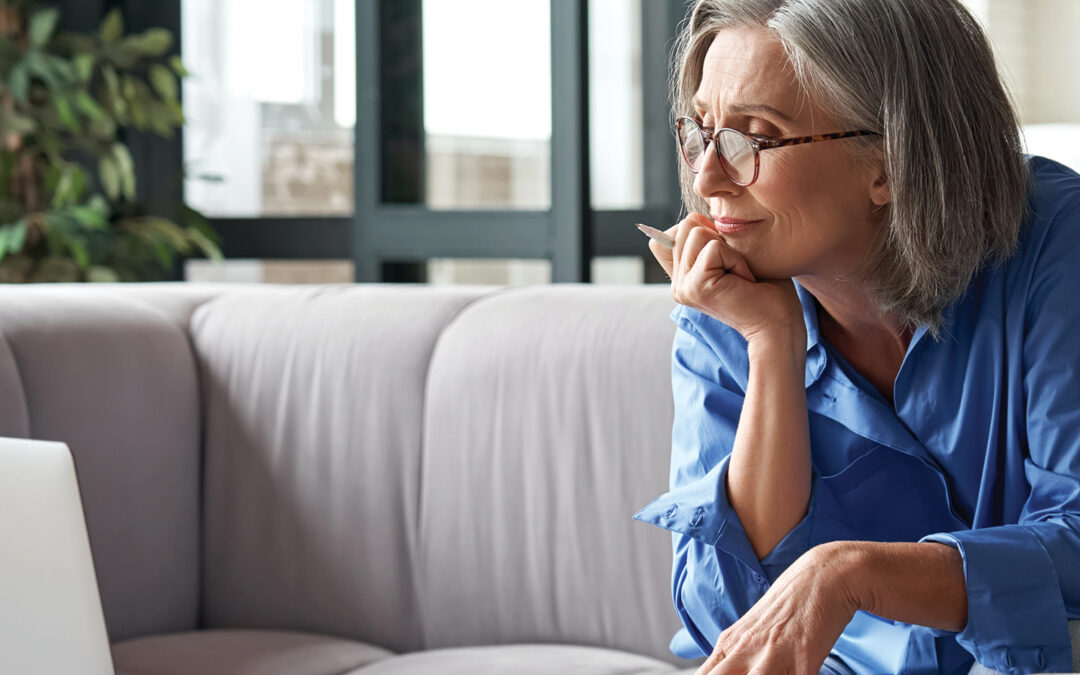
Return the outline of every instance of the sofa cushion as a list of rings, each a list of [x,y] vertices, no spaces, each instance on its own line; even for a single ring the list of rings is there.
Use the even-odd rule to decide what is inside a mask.
[[[675,327],[669,318],[673,304],[668,287],[609,287],[561,285],[523,289],[494,295],[470,305],[447,328],[432,359],[426,414],[420,502],[419,584],[426,647],[537,642],[607,646],[676,662],[667,645],[680,625],[670,598],[671,539],[631,518],[638,509],[666,489],[673,410],[670,379],[670,351]]]
[[[196,368],[184,326],[148,302],[114,293],[111,287],[81,285],[74,287],[15,287],[0,293],[0,406],[0,435],[66,442],[75,461],[109,638],[116,640],[158,632],[194,629],[198,615],[200,422]]]
[[[415,675],[430,673],[443,675],[692,675],[696,669],[678,668],[664,662],[642,656],[609,649],[571,645],[521,644],[432,650],[394,657],[349,672],[344,675]]]
[[[335,675],[389,657],[391,653],[377,647],[339,638],[291,632],[240,630],[208,630],[143,638],[116,643],[111,648],[117,675]]]
[[[29,411],[25,397],[17,363],[3,331],[3,311],[0,307],[0,436],[19,438],[30,438]]]
[[[200,306],[192,317],[190,332],[200,365],[205,420],[204,540],[205,544],[204,625],[209,628],[274,628],[340,635],[402,652],[422,648],[414,575],[422,412],[430,355],[445,325],[467,304],[491,289],[373,285],[301,289],[286,287],[272,293],[235,292]]]

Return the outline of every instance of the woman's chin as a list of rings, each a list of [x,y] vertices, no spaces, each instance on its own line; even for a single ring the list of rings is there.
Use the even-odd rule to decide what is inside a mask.
[[[777,280],[790,279],[794,273],[785,265],[771,257],[765,252],[751,248],[745,251],[739,249],[748,248],[744,246],[740,247],[737,242],[733,244],[728,243],[730,247],[742,256],[755,279],[759,281],[768,280]]]

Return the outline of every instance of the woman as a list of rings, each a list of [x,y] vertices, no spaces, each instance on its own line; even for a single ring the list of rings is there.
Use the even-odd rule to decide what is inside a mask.
[[[1080,616],[1080,334],[1077,308],[1080,273],[1080,176],[1050,161],[1022,156],[1016,120],[981,28],[956,0],[700,0],[683,32],[674,94],[689,216],[667,232],[676,240],[673,250],[649,244],[671,278],[678,328],[673,349],[674,426],[670,490],[634,517],[674,531],[673,596],[685,628],[672,639],[671,651],[684,657],[710,656],[698,673],[812,673],[825,672],[966,673],[974,662],[1002,672],[1067,671],[1071,666],[1067,618]]]

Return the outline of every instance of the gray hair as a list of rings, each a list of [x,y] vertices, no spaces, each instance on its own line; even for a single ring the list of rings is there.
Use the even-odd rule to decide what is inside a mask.
[[[860,275],[881,311],[895,313],[908,328],[927,323],[934,338],[940,337],[944,308],[963,294],[982,265],[1000,263],[1014,251],[1025,215],[1027,183],[1017,116],[998,74],[990,45],[979,24],[957,0],[698,0],[674,47],[675,62],[671,90],[675,115],[694,115],[692,99],[700,83],[705,55],[717,31],[727,27],[764,26],[774,31],[782,44],[803,93],[814,92],[816,99],[849,128],[876,130],[883,135],[849,142],[859,157],[877,155],[890,182],[892,202],[885,208],[878,242]],[[708,210],[692,190],[693,176],[680,161],[684,205],[692,211]]]

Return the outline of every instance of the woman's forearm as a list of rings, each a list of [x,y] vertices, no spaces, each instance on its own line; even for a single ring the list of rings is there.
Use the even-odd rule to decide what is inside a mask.
[[[807,408],[804,382],[805,362],[805,334],[800,324],[788,334],[783,333],[749,342],[749,381],[735,439],[727,480],[728,499],[743,525],[751,545],[759,558],[764,557],[806,514],[811,490],[811,464]]]
[[[835,558],[858,608],[884,618],[944,630],[961,631],[967,623],[967,599],[962,556],[953,547],[937,543],[895,543],[840,541],[819,546],[815,551],[828,559]]]

